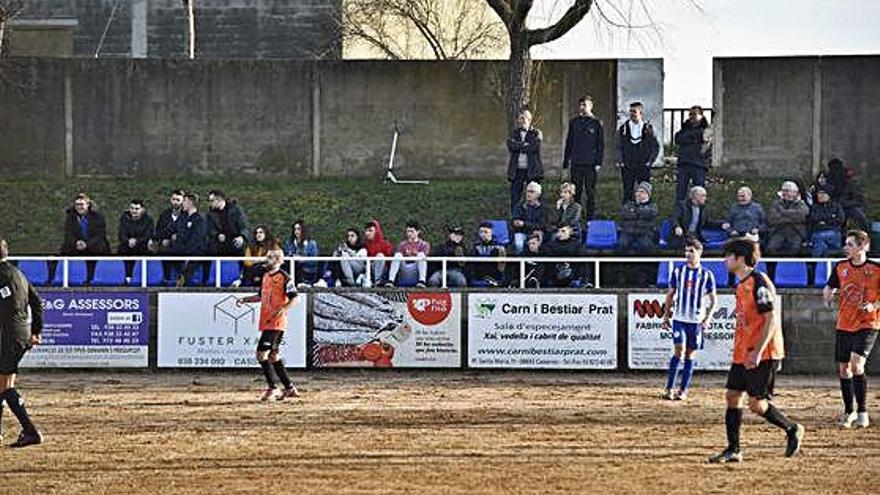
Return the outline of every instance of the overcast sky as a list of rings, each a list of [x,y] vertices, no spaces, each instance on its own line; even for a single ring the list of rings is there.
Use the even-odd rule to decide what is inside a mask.
[[[629,14],[629,6],[633,7],[631,24],[643,24],[648,20],[641,10],[642,2],[648,7],[660,33],[645,29],[636,30],[629,36],[627,30],[611,28],[607,22],[602,21],[596,11],[563,38],[551,44],[533,49],[533,55],[538,58],[586,58],[663,57],[666,74],[664,107],[689,106],[693,104],[711,105],[711,58],[719,56],[754,56],[836,54],[880,54],[880,0],[694,0],[701,8],[695,8],[690,0],[597,0],[596,3],[609,18]],[[530,26],[539,27],[547,20],[557,18],[570,0],[538,0],[536,9],[529,20]],[[614,13],[612,3],[621,10],[620,14]]]

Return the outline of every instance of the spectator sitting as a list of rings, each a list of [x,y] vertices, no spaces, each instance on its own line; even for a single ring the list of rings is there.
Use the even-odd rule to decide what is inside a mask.
[[[506,247],[497,241],[493,231],[493,225],[489,222],[484,222],[480,224],[478,231],[478,237],[472,248],[472,256],[476,257],[497,258],[504,258],[506,255]],[[499,262],[497,264],[484,262],[476,262],[471,265],[471,281],[480,283],[490,287],[496,287],[503,283],[507,263]]]
[[[546,269],[546,264],[533,259],[535,258],[546,257],[546,249],[542,243],[542,236],[537,233],[533,233],[528,237],[527,244],[527,250],[523,255],[534,260],[525,262],[525,274],[524,279],[526,288],[540,288],[545,285]]]
[[[171,254],[171,246],[177,231],[177,222],[183,216],[182,211],[182,204],[184,200],[184,190],[177,189],[172,191],[170,198],[170,207],[164,210],[160,215],[156,223],[155,234],[149,246],[152,252],[161,255],[166,255]],[[163,277],[163,281],[167,281],[171,280],[171,268],[174,262],[162,261]]]
[[[265,258],[274,241],[268,229],[265,225],[258,225],[253,229],[251,241],[246,248],[244,255],[250,258]],[[257,287],[261,285],[263,276],[266,272],[266,266],[263,260],[252,260],[248,259],[242,263],[243,267],[241,277],[234,285],[238,286],[242,285],[252,287]]]
[[[821,186],[815,192],[815,202],[810,209],[809,218],[811,233],[812,257],[821,258],[828,256],[830,252],[840,250],[842,246],[842,232],[845,221],[845,215],[841,205],[831,200],[830,192]]]
[[[302,219],[298,219],[292,224],[289,238],[284,242],[283,249],[285,255],[298,258],[315,257],[319,256],[319,249],[317,243],[309,236],[309,232]],[[294,265],[295,266],[294,281],[298,286],[303,285],[311,286],[317,282],[319,277],[318,269],[320,263],[313,261],[309,261],[295,260]]]
[[[866,231],[869,229],[868,220],[864,212],[865,204],[865,199],[856,181],[856,172],[852,169],[845,167],[843,163],[840,159],[834,158],[828,164],[829,168],[828,179],[833,188],[832,192],[832,200],[838,202],[843,209],[845,213],[847,221],[853,221],[861,230]]]
[[[758,203],[753,201],[753,191],[748,187],[742,187],[738,189],[736,197],[736,203],[732,205],[728,217],[722,224],[722,229],[726,231],[729,237],[747,237],[757,242],[759,238],[760,231],[764,230],[766,221],[763,207]]]
[[[621,211],[620,224],[619,246],[622,252],[627,253],[635,252],[644,253],[654,251],[657,247],[657,234],[656,223],[658,212],[656,204],[651,201],[652,185],[647,182],[642,182],[635,188],[634,199],[624,204]]]
[[[459,226],[453,226],[449,228],[447,241],[436,251],[435,256],[444,257],[465,257],[465,251],[463,243],[464,230]],[[467,287],[467,280],[465,274],[465,263],[461,262],[453,263],[448,261],[446,275],[446,287]],[[442,265],[441,268],[432,274],[427,284],[432,287],[441,287],[443,282]]]
[[[405,240],[399,243],[390,268],[388,280],[384,286],[393,288],[395,284],[404,285],[411,285],[415,282],[416,287],[426,287],[427,269],[427,262],[425,258],[429,255],[431,247],[429,243],[421,239],[421,227],[417,222],[411,221],[406,224]],[[417,258],[416,261],[402,259],[404,258]]]
[[[209,194],[210,209],[207,216],[207,225],[209,241],[208,250],[211,255],[222,256],[242,256],[248,240],[248,229],[246,217],[243,211],[234,200],[227,201],[224,192],[217,190],[211,190]]]
[[[769,232],[769,240],[767,246],[767,252],[778,255],[798,255],[807,240],[807,219],[809,215],[809,208],[802,200],[797,186],[794,182],[786,181],[782,185],[779,197],[773,202],[767,215],[767,221]]]
[[[557,225],[567,224],[572,226],[573,230],[572,236],[576,239],[581,239],[582,223],[582,207],[575,199],[577,185],[566,182],[561,185],[559,193],[560,197],[556,205],[557,221]]]
[[[581,257],[586,255],[584,246],[580,241],[572,237],[572,227],[568,225],[560,225],[556,234],[555,239],[546,245],[546,253],[547,257],[566,258],[572,258]],[[583,263],[561,262],[554,262],[549,267],[545,281],[546,285],[550,287],[569,287],[578,281],[585,281]]]
[[[133,199],[130,204],[129,209],[121,215],[118,228],[118,238],[119,244],[116,253],[122,256],[141,256],[149,253],[149,242],[155,234],[153,218],[146,211],[143,201],[139,199]],[[127,259],[124,263],[125,271],[125,285],[130,286],[135,262]]]
[[[393,246],[385,239],[381,225],[378,220],[373,219],[366,224],[364,231],[364,244],[369,258],[377,258],[372,263],[372,272],[373,280],[372,285],[377,285],[384,279],[386,263],[386,258],[393,256]]]
[[[507,140],[507,147],[510,153],[508,168],[508,179],[511,183],[510,188],[510,207],[512,213],[522,198],[523,185],[529,182],[540,182],[543,178],[543,167],[540,155],[540,148],[543,134],[538,129],[531,127],[532,115],[530,111],[524,109],[517,117],[517,128],[512,130]]]
[[[824,171],[819,171],[810,187],[808,198],[811,200],[807,204],[811,206],[816,202],[816,197],[817,193],[820,188],[825,189],[830,195],[832,199],[835,197],[834,191],[834,187],[828,180],[828,174]]]
[[[689,111],[689,118],[682,123],[682,128],[674,135],[674,141],[677,147],[677,178],[676,201],[682,201],[686,199],[687,192],[691,186],[705,186],[707,167],[704,151],[706,140],[704,133],[709,125],[704,117],[702,107],[694,105]]]
[[[93,209],[93,202],[87,194],[81,193],[75,197],[73,207],[66,210],[64,230],[64,239],[60,251],[61,256],[96,256],[109,255],[111,251],[106,232],[106,222],[104,216]],[[93,281],[96,265],[96,261],[86,261],[87,275],[85,284],[90,285]],[[48,266],[49,270],[49,280],[54,280],[57,269],[57,262],[50,262]]]
[[[204,256],[207,248],[207,222],[198,211],[198,205],[199,199],[197,194],[193,192],[185,192],[182,207],[182,216],[176,223],[177,231],[172,237],[173,241],[170,247],[170,254],[177,256]],[[197,267],[202,266],[203,283],[207,284],[209,264],[186,261],[181,268],[176,285],[183,286],[188,283]]]
[[[524,251],[526,240],[529,234],[537,230],[544,232],[547,228],[548,224],[548,213],[541,201],[541,194],[542,190],[541,185],[535,182],[530,182],[526,188],[526,199],[517,206],[513,215],[512,226],[514,246],[514,250],[516,254],[520,254]]]
[[[339,271],[337,274],[337,280],[340,280],[342,285],[348,287],[361,286],[368,287],[369,285],[365,277],[367,251],[361,240],[361,236],[357,229],[353,227],[346,230],[346,239],[338,245],[332,256],[341,258],[338,263]]]
[[[673,215],[670,219],[673,229],[668,242],[670,248],[678,250],[684,248],[686,239],[692,236],[704,243],[703,230],[715,224],[709,221],[706,209],[707,195],[705,188],[697,186],[690,189],[688,201],[677,202]]]

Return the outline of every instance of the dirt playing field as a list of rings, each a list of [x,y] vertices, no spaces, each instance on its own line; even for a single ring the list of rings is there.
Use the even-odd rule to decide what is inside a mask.
[[[697,388],[687,404],[659,401],[660,375],[426,372],[361,373],[347,372],[298,374],[304,396],[298,402],[265,404],[256,401],[260,385],[254,373],[24,373],[19,384],[33,417],[45,435],[46,444],[22,450],[0,449],[0,494],[90,493],[139,494],[211,493],[344,493],[550,493],[876,493],[880,484],[880,429],[841,431],[832,425],[839,399],[835,379],[779,378],[777,405],[807,427],[806,445],[798,459],[784,459],[784,434],[750,416],[743,427],[744,464],[720,466],[706,464],[706,457],[724,447],[722,375],[697,376]],[[8,409],[3,417],[6,444],[13,440],[19,429]],[[870,392],[870,403],[880,407],[880,393]]]

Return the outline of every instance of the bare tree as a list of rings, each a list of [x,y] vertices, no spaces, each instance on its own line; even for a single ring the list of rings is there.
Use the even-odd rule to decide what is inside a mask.
[[[3,55],[4,42],[7,24],[9,20],[13,18],[23,10],[24,5],[22,0],[0,0],[0,56]]]

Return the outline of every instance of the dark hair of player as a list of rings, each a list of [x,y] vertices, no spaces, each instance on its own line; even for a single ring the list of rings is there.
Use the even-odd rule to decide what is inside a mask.
[[[724,247],[723,256],[733,255],[737,258],[742,257],[746,265],[753,268],[756,266],[761,256],[759,245],[755,242],[749,239],[741,238],[729,240]]]

